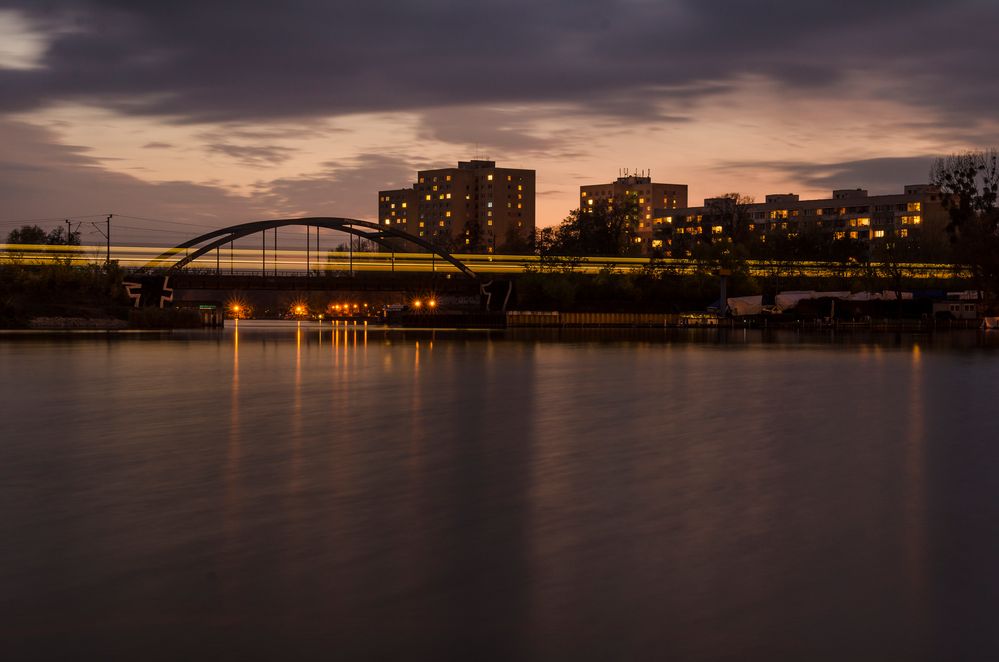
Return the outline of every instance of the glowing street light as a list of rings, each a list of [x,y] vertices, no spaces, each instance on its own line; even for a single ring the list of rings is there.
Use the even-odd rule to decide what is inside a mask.
[[[428,300],[427,304],[429,308],[435,308],[437,304],[436,300],[435,299],[432,299]]]
[[[418,299],[417,299],[413,301],[413,307],[419,310],[422,306],[422,301]]]

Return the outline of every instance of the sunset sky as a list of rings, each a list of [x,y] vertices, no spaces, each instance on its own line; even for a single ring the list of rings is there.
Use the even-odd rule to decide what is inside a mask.
[[[923,181],[934,156],[998,143],[999,2],[992,0],[884,0],[821,2],[782,0],[568,0],[481,2],[447,0],[341,2],[0,0],[0,232],[21,221],[113,213],[143,218],[122,227],[147,242],[174,243],[196,231],[254,219],[311,215],[375,218],[378,189],[409,185],[420,168],[447,166],[474,156],[537,170],[538,226],[557,224],[576,203],[579,184],[611,181],[621,168],[650,170],[654,180],[689,184],[691,202],[733,190],[759,198],[772,191],[822,197],[835,187],[865,187],[878,194]]]

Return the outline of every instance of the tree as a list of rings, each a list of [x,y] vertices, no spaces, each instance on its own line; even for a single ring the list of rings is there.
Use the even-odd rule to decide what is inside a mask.
[[[67,232],[63,227],[57,227],[49,232],[36,225],[24,225],[20,228],[14,229],[8,234],[6,243],[11,244],[61,245],[80,245],[80,231]]]
[[[999,151],[990,149],[959,154],[937,160],[930,171],[931,182],[940,188],[943,204],[949,215],[949,222],[946,229],[954,248],[954,259],[971,271],[976,287],[992,305],[999,290],[999,207],[996,202],[999,197]]]
[[[537,248],[540,255],[580,256],[625,256],[640,253],[640,247],[635,242],[640,215],[637,198],[629,198],[612,204],[602,200],[593,205],[571,211],[565,220],[556,228],[545,228],[538,234]]]

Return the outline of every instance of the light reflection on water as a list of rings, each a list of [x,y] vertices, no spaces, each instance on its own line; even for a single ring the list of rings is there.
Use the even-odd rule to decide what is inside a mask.
[[[277,658],[294,656],[543,659],[789,657],[806,659],[992,657],[999,645],[992,623],[999,592],[999,454],[994,407],[999,395],[999,343],[981,333],[886,337],[662,331],[467,332],[386,330],[379,327],[243,322],[222,332],[122,338],[50,336],[0,340],[0,587],[0,645],[18,654],[174,659],[186,657]]]

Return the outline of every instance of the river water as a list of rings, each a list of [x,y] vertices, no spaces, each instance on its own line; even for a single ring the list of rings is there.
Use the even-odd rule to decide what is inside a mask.
[[[0,336],[0,658],[10,659],[880,659],[997,659],[999,646],[999,338],[980,332],[911,336],[839,336],[703,331],[517,333],[395,330],[244,321],[219,333]]]

